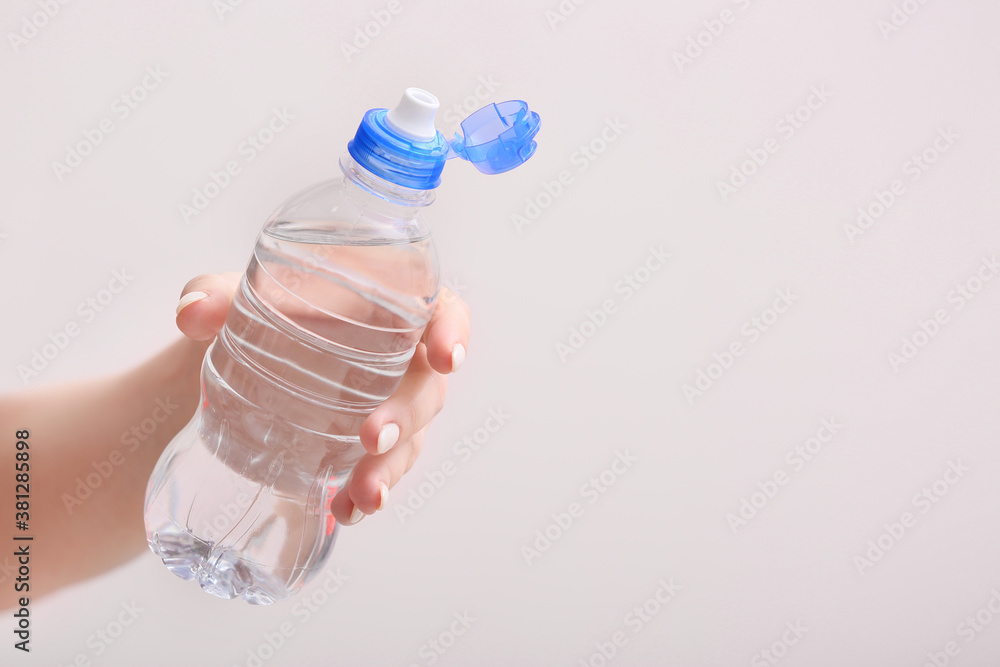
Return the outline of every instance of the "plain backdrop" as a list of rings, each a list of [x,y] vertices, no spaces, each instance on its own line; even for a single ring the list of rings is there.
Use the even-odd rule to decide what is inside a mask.
[[[0,388],[11,392],[129,368],[175,339],[174,308],[184,282],[200,273],[243,269],[260,226],[282,199],[332,175],[365,109],[394,105],[405,86],[425,87],[441,99],[438,128],[451,135],[461,114],[493,101],[524,99],[543,117],[536,156],[514,172],[490,178],[457,161],[449,164],[429,218],[446,280],[472,307],[473,341],[419,462],[392,492],[388,509],[343,532],[327,570],[295,600],[265,608],[216,599],[170,574],[152,554],[34,605],[32,654],[12,650],[13,619],[0,620],[2,664],[61,665],[592,665],[987,665],[1000,661],[1000,566],[998,272],[1000,5],[985,0],[957,3],[909,0],[652,2],[596,0],[288,2],[71,2],[11,0],[0,11],[0,45],[3,333]],[[277,112],[294,117],[252,160],[239,147]],[[69,323],[80,332],[33,377],[19,372]],[[241,168],[222,189],[205,188],[231,159]],[[116,270],[133,277],[119,294],[103,294]],[[207,207],[185,220],[181,207],[208,191]],[[485,432],[491,410],[505,414],[501,428]],[[439,489],[428,484],[444,467],[454,472]],[[108,301],[87,315],[87,298]]]

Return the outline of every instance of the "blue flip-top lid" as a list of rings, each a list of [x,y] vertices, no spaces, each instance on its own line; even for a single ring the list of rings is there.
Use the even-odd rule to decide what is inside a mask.
[[[498,174],[511,170],[528,160],[537,148],[534,138],[540,128],[540,118],[524,101],[514,100],[484,106],[461,122],[461,131],[450,142],[434,129],[433,120],[439,105],[435,97],[420,89],[408,88],[395,109],[372,109],[365,114],[354,138],[348,145],[348,151],[361,166],[384,179],[401,186],[416,189],[434,189],[440,184],[440,175],[447,160],[456,157],[470,162],[483,174]]]
[[[451,143],[452,148],[456,155],[472,163],[481,173],[494,174],[506,172],[525,162],[535,152],[536,146],[534,138],[540,128],[540,116],[529,109],[527,104],[520,100],[511,100],[497,104],[491,104],[478,110],[465,119],[461,124],[464,137],[457,133]]]

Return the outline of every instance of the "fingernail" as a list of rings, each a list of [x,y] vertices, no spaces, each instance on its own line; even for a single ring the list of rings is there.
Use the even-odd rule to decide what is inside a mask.
[[[457,371],[463,363],[466,357],[466,348],[460,343],[453,346],[452,357],[452,372]]]
[[[377,453],[382,454],[386,452],[394,446],[398,440],[400,433],[399,427],[394,423],[389,423],[382,426],[379,433],[377,443]]]
[[[389,491],[386,483],[382,482],[380,485],[380,501],[377,510],[383,510],[387,501],[388,491]]]
[[[204,299],[209,296],[207,293],[199,291],[193,291],[195,292],[190,292],[182,296],[176,308],[176,314],[179,314],[186,307],[191,304]]]
[[[366,516],[356,505],[353,510],[350,518],[349,525],[354,525],[358,523],[362,519]]]

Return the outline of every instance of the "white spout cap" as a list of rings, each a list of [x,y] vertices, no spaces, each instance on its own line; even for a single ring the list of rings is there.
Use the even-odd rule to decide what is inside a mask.
[[[437,132],[434,123],[435,116],[439,108],[439,102],[435,96],[428,92],[418,88],[407,88],[397,106],[386,113],[386,121],[391,129],[412,140],[424,142],[435,140]]]

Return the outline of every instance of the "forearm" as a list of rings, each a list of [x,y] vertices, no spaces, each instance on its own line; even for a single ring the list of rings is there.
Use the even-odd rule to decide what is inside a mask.
[[[103,572],[137,555],[145,546],[142,511],[146,482],[162,450],[189,420],[199,401],[199,368],[206,345],[183,338],[134,370],[113,377],[45,389],[0,399],[0,469],[0,507],[14,507],[14,430],[27,429],[30,433],[31,491],[30,534],[34,536],[31,594],[35,596]],[[14,597],[12,585],[0,587],[0,608],[11,605]]]

